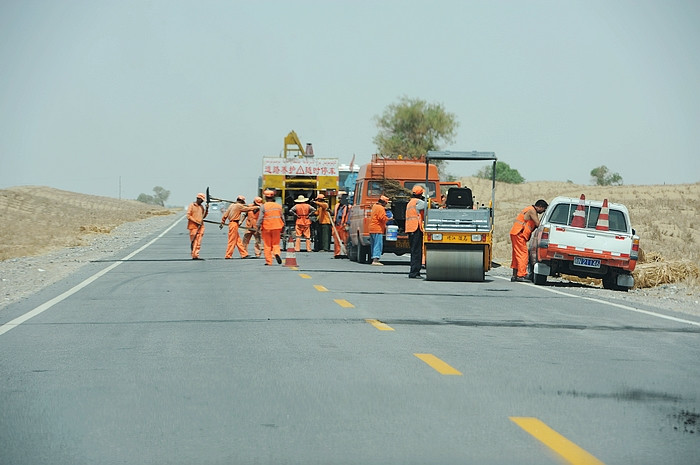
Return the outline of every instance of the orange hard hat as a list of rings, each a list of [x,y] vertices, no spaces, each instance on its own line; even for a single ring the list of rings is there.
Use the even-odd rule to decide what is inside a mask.
[[[321,200],[325,198],[324,194],[320,193],[319,193],[316,198],[318,199],[322,199]]]
[[[420,185],[414,185],[412,189],[412,193],[418,195],[422,195],[424,192],[424,188]]]
[[[259,205],[263,203],[263,199],[260,197],[255,197],[254,202],[254,203]]]
[[[245,203],[246,200],[244,196],[243,195],[239,195],[237,198],[237,201]]]
[[[381,195],[379,200],[383,202],[388,203],[390,199],[387,197],[383,195]]]
[[[265,197],[274,197],[275,193],[275,191],[270,189],[266,189],[263,194],[264,194]]]
[[[206,197],[204,193],[198,193],[196,197],[199,199],[204,200],[206,200]]]

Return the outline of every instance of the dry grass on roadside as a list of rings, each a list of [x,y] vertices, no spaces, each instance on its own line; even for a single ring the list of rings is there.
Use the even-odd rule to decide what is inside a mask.
[[[0,225],[0,260],[26,256],[35,256],[58,248],[88,245],[92,234],[109,234],[113,228],[123,223],[140,220],[157,215],[171,215],[171,210],[131,200],[121,200],[112,198],[80,194],[46,187],[23,186],[0,190],[0,210],[4,219]]]

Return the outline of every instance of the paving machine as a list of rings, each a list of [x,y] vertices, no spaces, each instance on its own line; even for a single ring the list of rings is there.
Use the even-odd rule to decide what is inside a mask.
[[[425,215],[424,230],[425,272],[426,280],[439,281],[484,281],[485,272],[491,269],[493,237],[495,190],[496,157],[494,152],[470,152],[428,151],[426,158],[426,182],[428,177],[428,166],[432,160],[461,161],[493,161],[491,198],[488,207],[475,208],[471,190],[467,187],[451,187],[447,192],[443,208],[432,208],[430,198]]]

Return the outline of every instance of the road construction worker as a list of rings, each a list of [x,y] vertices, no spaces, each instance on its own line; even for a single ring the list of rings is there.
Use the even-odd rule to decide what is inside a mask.
[[[545,200],[539,199],[536,203],[525,208],[519,213],[510,231],[510,235],[512,246],[512,254],[511,267],[514,271],[510,281],[516,281],[523,282],[528,281],[528,247],[527,242],[529,241],[532,231],[538,227],[540,223],[538,215],[543,213],[549,205]]]
[[[314,251],[330,251],[331,223],[331,219],[328,211],[329,209],[329,205],[325,200],[325,194],[319,193],[314,201],[317,207],[317,211],[316,214],[318,218],[318,234],[316,238],[317,243],[314,244]]]
[[[257,226],[257,222],[259,215],[259,208],[263,203],[263,199],[260,197],[255,197],[254,202],[248,206],[253,207],[258,207],[258,209],[250,211],[246,213],[245,224],[247,229],[243,236],[242,244],[247,253],[249,243],[252,237],[255,239],[254,246],[254,253],[256,258],[260,257],[262,253],[262,239],[260,231]]]
[[[306,243],[306,252],[311,252],[311,221],[310,216],[317,211],[315,208],[307,203],[309,199],[302,194],[301,194],[294,200],[295,204],[289,211],[296,216],[295,227],[295,251],[300,253],[301,240],[304,236]]]
[[[333,215],[334,247],[334,258],[337,259],[347,255],[347,251],[344,255],[341,245],[346,244],[348,235],[348,219],[350,207],[347,200],[347,194],[343,191],[338,191],[338,201],[335,206]]]
[[[237,248],[242,259],[248,258],[248,254],[247,250],[244,246],[240,237],[239,230],[241,219],[241,213],[254,211],[260,208],[257,206],[249,206],[245,205],[246,200],[244,196],[239,195],[234,203],[230,205],[222,216],[220,229],[225,225],[227,220],[229,228],[228,233],[228,241],[224,259],[231,259],[235,249]]]
[[[285,225],[283,217],[283,206],[275,201],[275,190],[267,189],[264,191],[265,203],[261,206],[257,223],[258,228],[261,228],[263,241],[264,245],[265,265],[272,265],[273,255],[278,264],[282,263],[280,255],[280,243],[281,233]]]
[[[384,265],[379,260],[383,251],[383,240],[386,228],[386,224],[389,219],[386,212],[386,207],[389,201],[388,197],[381,195],[377,203],[373,204],[370,214],[369,231],[370,237],[372,265]]]
[[[201,240],[205,230],[204,221],[208,213],[208,203],[206,208],[202,205],[206,198],[203,193],[198,193],[195,201],[188,206],[187,213],[187,217],[188,221],[187,226],[191,244],[191,256],[193,260],[198,260],[200,259],[199,255],[201,247]]]
[[[405,230],[408,234],[411,256],[410,263],[409,278],[421,278],[420,271],[422,266],[423,250],[423,227],[425,211],[427,205],[424,199],[424,188],[420,185],[415,185],[412,189],[412,196],[407,205],[405,219]]]

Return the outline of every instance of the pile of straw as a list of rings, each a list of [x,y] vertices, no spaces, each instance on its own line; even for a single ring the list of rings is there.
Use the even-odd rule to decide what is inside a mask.
[[[665,261],[660,256],[657,260],[644,263],[639,263],[636,267],[633,275],[635,282],[635,288],[648,288],[663,284],[677,282],[700,277],[700,270],[696,264],[688,260]]]

